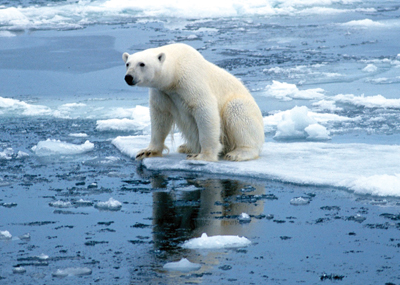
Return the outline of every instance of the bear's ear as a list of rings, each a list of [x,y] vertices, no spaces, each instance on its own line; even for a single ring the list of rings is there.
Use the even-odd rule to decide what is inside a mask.
[[[129,56],[129,54],[125,52],[124,54],[123,52],[122,58],[125,63],[126,63]]]
[[[166,57],[165,53],[161,53],[158,55],[158,59],[162,64],[164,62]]]

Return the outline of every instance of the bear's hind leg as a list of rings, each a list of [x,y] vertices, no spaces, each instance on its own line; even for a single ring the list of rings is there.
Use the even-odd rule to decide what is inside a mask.
[[[264,129],[262,115],[258,107],[254,101],[240,98],[232,100],[226,104],[223,116],[223,123],[224,133],[223,140],[226,153],[224,159],[232,161],[243,161],[257,159],[260,155],[265,138],[264,137]]]

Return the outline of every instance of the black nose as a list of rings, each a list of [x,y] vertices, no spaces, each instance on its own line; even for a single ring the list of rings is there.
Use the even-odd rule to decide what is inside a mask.
[[[133,78],[132,76],[128,74],[128,75],[125,76],[125,80],[127,84],[132,86],[133,84],[134,86]]]

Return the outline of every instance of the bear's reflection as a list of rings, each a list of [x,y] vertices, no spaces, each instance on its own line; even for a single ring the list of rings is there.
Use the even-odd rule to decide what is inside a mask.
[[[153,236],[155,247],[161,250],[171,250],[176,248],[185,241],[191,238],[200,236],[205,233],[210,236],[217,235],[248,235],[257,223],[257,219],[253,218],[249,225],[242,226],[238,218],[243,212],[253,216],[259,216],[263,211],[265,201],[256,198],[261,196],[265,191],[264,185],[234,180],[196,177],[188,178],[177,177],[171,178],[160,174],[151,176],[152,188],[155,189],[153,193]]]

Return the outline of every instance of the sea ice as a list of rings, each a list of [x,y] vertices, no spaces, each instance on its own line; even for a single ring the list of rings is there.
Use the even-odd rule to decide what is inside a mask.
[[[11,160],[12,158],[12,154],[13,156],[14,152],[12,148],[7,148],[1,152],[0,153],[0,160]]]
[[[266,91],[265,95],[277,98],[282,100],[287,101],[294,99],[322,99],[325,95],[323,94],[324,90],[320,88],[311,89],[305,90],[299,90],[295,84],[282,83],[277,81],[273,81],[273,84],[266,87]]]
[[[88,141],[80,145],[63,142],[59,140],[52,139],[48,139],[45,141],[40,141],[36,146],[32,147],[32,151],[36,153],[36,155],[40,156],[59,155],[72,155],[81,154],[93,150],[94,144]]]
[[[54,201],[49,203],[49,204],[51,207],[60,208],[69,208],[73,206],[71,202],[67,201],[63,201],[59,200],[58,201]]]
[[[375,72],[376,72],[378,68],[373,64],[368,64],[364,69],[363,67],[363,71],[366,72],[370,73]]]
[[[149,158],[142,161],[143,166],[150,170],[157,171],[184,171],[236,176],[275,179],[281,181],[306,185],[314,185],[340,187],[355,191],[360,194],[372,194],[380,196],[400,196],[400,166],[398,160],[400,156],[400,145],[374,145],[358,143],[342,144],[315,142],[293,142],[289,143],[275,142],[265,142],[260,158],[258,160],[242,162],[232,162],[221,160],[217,162],[208,162],[202,161],[198,164],[194,164],[189,160],[185,160],[185,155],[176,153],[176,147],[184,142],[181,136],[176,134],[173,147],[167,140],[166,144],[170,149],[170,153],[160,158]],[[124,154],[133,158],[139,150],[147,146],[150,140],[150,136],[130,136],[116,138],[111,142]],[[365,183],[366,177],[370,181]]]
[[[111,197],[108,201],[104,202],[99,202],[95,204],[95,208],[102,210],[117,211],[121,209],[122,205],[122,203],[116,200]]]
[[[251,221],[251,217],[246,213],[242,213],[239,217],[239,219],[238,217],[240,223],[249,223]]]
[[[98,120],[96,128],[99,131],[141,131],[145,134],[150,133],[150,116],[149,109],[150,108],[138,105],[134,108],[129,110],[125,115],[131,118],[126,118],[118,119]],[[120,115],[119,113],[115,115]]]
[[[57,277],[76,276],[81,276],[88,275],[92,274],[92,270],[90,268],[84,267],[69,267],[71,268],[59,269],[58,269],[53,273],[52,274],[53,277]]]
[[[300,205],[306,205],[310,203],[310,199],[308,198],[301,197],[297,197],[290,200],[290,202],[291,205],[299,206]]]
[[[346,23],[341,24],[341,25],[346,27],[361,28],[373,28],[384,27],[385,25],[385,24],[371,20],[372,19],[366,19],[362,20],[356,20],[350,21]]]
[[[201,265],[199,264],[193,263],[188,260],[189,259],[183,258],[180,261],[176,262],[172,262],[166,263],[163,267],[164,269],[172,271],[176,271],[187,272],[199,270],[201,267]]]
[[[13,268],[13,273],[17,274],[21,274],[26,272],[26,269],[25,268],[21,266],[18,266]]]
[[[0,231],[0,240],[8,240],[12,239],[12,236],[9,231],[5,230],[6,231]]]
[[[330,140],[329,133],[325,127],[319,124],[318,124],[316,120],[309,116],[309,110],[306,106],[298,107],[297,106],[288,112],[287,112],[282,115],[282,119],[277,125],[277,130],[274,139],[283,139],[287,140],[296,139],[323,140]]]
[[[230,248],[234,248],[245,247],[251,244],[251,241],[244,237],[235,236],[231,235],[220,235],[212,236],[208,237],[206,233],[203,233],[201,237],[191,239],[185,242],[182,246],[183,248],[192,249],[215,249]]]
[[[82,138],[87,137],[89,136],[85,133],[72,133],[70,134],[69,135],[69,136],[74,137]]]

